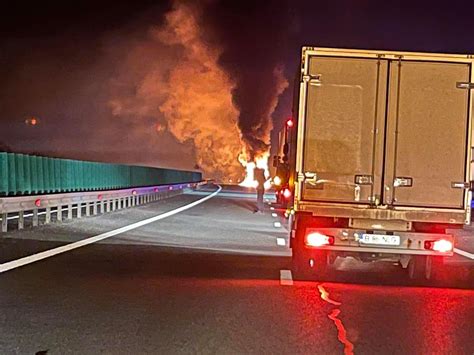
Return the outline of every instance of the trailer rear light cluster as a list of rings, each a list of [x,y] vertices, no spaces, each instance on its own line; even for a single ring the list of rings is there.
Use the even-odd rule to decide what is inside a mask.
[[[319,247],[329,245],[333,245],[335,240],[333,236],[328,236],[324,234],[317,232],[311,232],[306,235],[306,239],[305,242],[307,246],[315,247]]]
[[[425,249],[440,252],[449,252],[453,250],[453,244],[451,241],[444,239],[439,239],[441,240],[431,241],[425,241],[424,246]]]

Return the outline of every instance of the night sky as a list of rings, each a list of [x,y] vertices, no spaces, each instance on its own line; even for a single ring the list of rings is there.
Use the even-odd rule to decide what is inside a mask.
[[[156,132],[157,117],[150,115],[119,117],[113,114],[108,102],[118,89],[133,96],[133,85],[124,86],[120,83],[144,76],[147,61],[170,60],[161,58],[159,49],[145,50],[144,65],[128,62],[130,50],[146,43],[150,27],[163,25],[164,16],[172,6],[171,2],[141,1],[83,1],[73,4],[67,3],[37,2],[32,5],[1,5],[0,32],[0,145],[15,151],[40,153],[54,156],[191,169],[196,166],[195,147],[190,141],[180,142],[169,132]],[[441,3],[404,1],[402,5],[397,2],[360,0],[348,1],[210,1],[201,2],[202,13],[199,18],[207,42],[222,50],[218,61],[237,85],[233,90],[233,101],[240,111],[239,125],[242,132],[251,131],[259,112],[271,101],[275,83],[273,73],[275,67],[281,67],[289,85],[280,97],[272,120],[277,129],[291,113],[292,83],[298,64],[301,45],[332,47],[462,53],[474,53],[474,2],[445,1]],[[31,117],[37,117],[37,125],[31,125]]]

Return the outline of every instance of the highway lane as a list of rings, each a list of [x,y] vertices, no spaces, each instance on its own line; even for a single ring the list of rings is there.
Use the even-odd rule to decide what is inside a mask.
[[[409,284],[398,267],[365,265],[354,273],[345,262],[324,282],[292,282],[287,286],[281,285],[281,271],[290,268],[289,250],[276,242],[287,237],[284,228],[274,228],[271,214],[253,215],[253,201],[242,196],[242,191],[227,189],[223,194],[184,212],[90,245],[0,274],[0,354],[33,353],[46,350],[51,354],[76,353],[310,353],[389,353],[411,354],[428,353],[474,354],[474,292],[470,278],[458,271],[469,269],[453,265],[446,274],[452,279],[432,287],[418,287]],[[180,207],[202,198],[202,194],[192,194],[128,210],[8,234],[0,241],[1,263],[109,231]]]

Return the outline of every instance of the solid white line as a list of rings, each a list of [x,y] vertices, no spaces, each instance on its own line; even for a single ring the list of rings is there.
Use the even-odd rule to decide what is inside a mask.
[[[289,286],[293,285],[293,283],[292,274],[290,270],[280,270],[280,284],[285,286]]]
[[[284,238],[278,238],[277,236],[277,245],[280,246],[286,246],[286,242]]]
[[[468,252],[460,249],[454,248],[454,252],[458,254],[468,258],[474,260],[474,254]]]
[[[28,264],[50,257],[85,246],[126,232],[143,226],[177,214],[196,206],[216,196],[222,189],[222,187],[218,185],[218,190],[209,195],[208,196],[181,207],[141,221],[92,237],[79,241],[42,252],[15,260],[1,264],[0,265],[0,273],[8,271]]]

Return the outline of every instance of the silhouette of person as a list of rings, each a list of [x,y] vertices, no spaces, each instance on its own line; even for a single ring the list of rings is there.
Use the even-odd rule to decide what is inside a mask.
[[[257,195],[257,204],[255,212],[258,212],[263,213],[264,207],[263,199],[264,195],[264,185],[266,181],[265,174],[265,170],[260,168],[255,168],[254,173],[254,180],[258,182],[258,186],[256,187]]]

